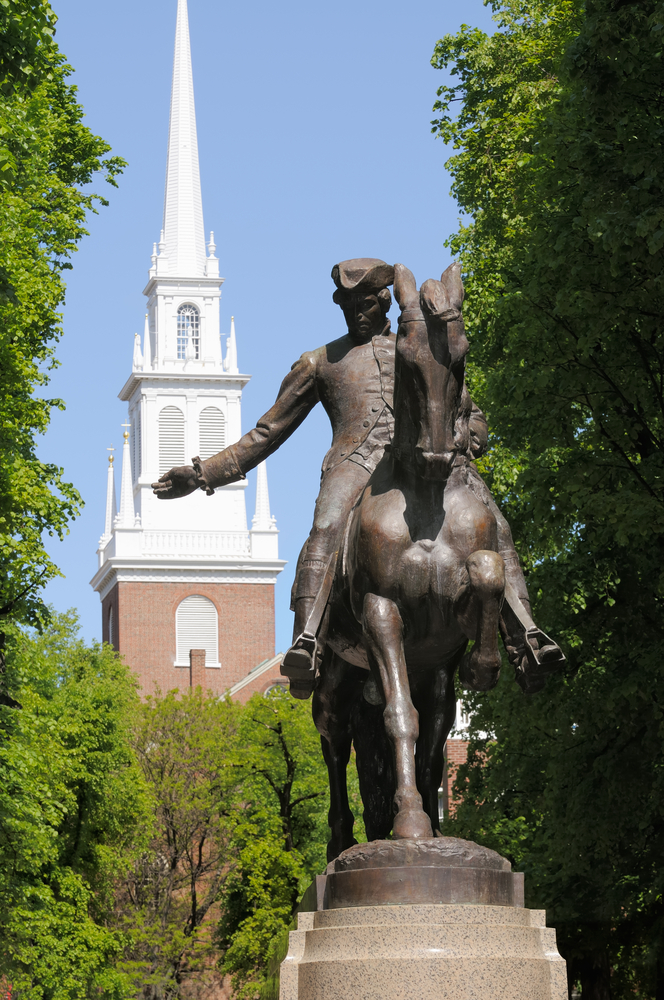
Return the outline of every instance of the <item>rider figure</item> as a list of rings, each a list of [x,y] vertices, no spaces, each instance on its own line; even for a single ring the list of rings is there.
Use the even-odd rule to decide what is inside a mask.
[[[363,258],[341,262],[331,270],[336,288],[333,298],[343,311],[348,330],[344,336],[316,350],[303,354],[283,381],[275,404],[242,439],[207,460],[193,459],[193,466],[172,469],[153,485],[157,496],[164,499],[185,496],[199,488],[212,495],[214,488],[238,481],[276,450],[293,433],[317,403],[321,401],[332,423],[333,441],[323,461],[321,484],[310,534],[299,556],[290,609],[295,612],[293,645],[286,653],[280,670],[290,679],[291,694],[307,699],[314,687],[316,634],[321,614],[312,614],[351,511],[392,439],[394,424],[393,401],[396,338],[386,317],[392,301],[388,286],[394,282],[394,268],[379,259]],[[499,513],[499,545],[506,564],[506,575],[518,595],[527,602],[527,590],[507,524]],[[486,419],[474,405],[470,415],[471,437],[480,453],[486,443]],[[310,615],[316,619],[313,632],[306,630]],[[498,510],[477,473],[495,514]]]

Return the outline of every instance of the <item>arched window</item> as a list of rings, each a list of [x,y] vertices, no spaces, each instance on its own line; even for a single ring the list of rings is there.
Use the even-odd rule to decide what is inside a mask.
[[[187,360],[187,347],[191,339],[193,349],[193,357],[198,360],[200,356],[200,315],[198,309],[190,304],[184,304],[178,309],[177,318],[177,360]]]
[[[108,616],[108,642],[111,646],[115,646],[114,625],[114,612],[112,604],[109,609]]]
[[[210,406],[202,410],[199,420],[199,454],[202,459],[207,459],[221,451],[225,446],[225,420],[223,412],[218,407]]]
[[[169,471],[172,467],[185,465],[184,413],[177,407],[170,405],[163,408],[159,414],[159,476]]]
[[[184,599],[179,605],[176,612],[176,665],[184,666],[189,664],[189,653],[191,649],[206,649],[206,666],[217,666],[219,661],[218,646],[218,617],[215,605],[208,598],[198,595],[193,595]]]

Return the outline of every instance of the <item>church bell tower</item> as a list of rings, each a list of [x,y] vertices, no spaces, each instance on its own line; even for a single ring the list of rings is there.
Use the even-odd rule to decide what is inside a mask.
[[[241,437],[241,396],[250,376],[240,373],[233,317],[223,353],[220,331],[221,279],[213,232],[205,243],[187,6],[186,0],[178,0],[163,221],[159,242],[154,243],[145,294],[147,301],[143,339],[135,333],[132,370],[118,397],[129,405],[124,434],[119,508],[116,512],[113,455],[109,462],[105,529],[98,548],[99,567],[91,583],[102,600],[102,634],[136,671],[145,694],[197,683],[220,694],[239,686],[247,696],[257,685],[246,681],[250,674],[268,680],[279,675],[274,646],[274,585],[285,563],[278,558],[278,530],[270,512],[265,465],[258,468],[256,510],[250,530],[246,522],[246,480],[216,490],[212,498],[199,491],[185,499],[164,501],[152,494],[151,483],[172,467],[191,463],[193,455],[208,458]]]

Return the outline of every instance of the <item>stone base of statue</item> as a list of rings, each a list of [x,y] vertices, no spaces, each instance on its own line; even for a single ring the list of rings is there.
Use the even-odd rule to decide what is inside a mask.
[[[345,852],[318,877],[304,896],[298,914],[298,929],[290,934],[290,949],[281,967],[280,1000],[555,1000],[567,1000],[566,967],[556,948],[555,931],[545,927],[545,913],[523,908],[523,876],[511,872],[509,863],[495,853],[465,840],[439,838],[425,841],[384,841],[356,846]]]

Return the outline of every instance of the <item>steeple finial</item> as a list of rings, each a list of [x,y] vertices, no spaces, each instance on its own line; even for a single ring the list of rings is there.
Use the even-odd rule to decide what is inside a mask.
[[[201,276],[205,275],[206,259],[199,164],[188,19],[187,0],[178,0],[170,117],[167,169],[163,221],[165,252],[169,266],[169,273],[180,277]]]
[[[123,425],[124,435],[120,499],[120,510],[116,520],[116,526],[124,528],[133,528],[135,519],[129,439],[129,432],[130,424],[126,421]]]
[[[110,538],[117,511],[114,478],[114,457],[113,453],[115,449],[111,446],[107,449],[109,452],[109,463],[107,475],[107,486],[106,503],[104,531],[102,539],[106,540]]]
[[[231,374],[239,374],[237,355],[237,349],[235,327],[234,318],[232,315],[231,322],[230,334],[227,339],[227,352],[223,364],[224,370]]]

